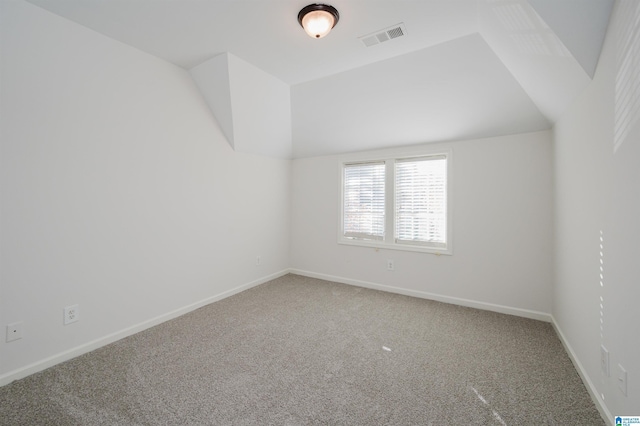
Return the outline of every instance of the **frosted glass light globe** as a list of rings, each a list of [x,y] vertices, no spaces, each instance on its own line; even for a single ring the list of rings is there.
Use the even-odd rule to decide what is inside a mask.
[[[319,10],[307,13],[302,19],[302,25],[306,33],[313,38],[322,38],[328,34],[334,26],[335,22],[333,15],[325,11]]]

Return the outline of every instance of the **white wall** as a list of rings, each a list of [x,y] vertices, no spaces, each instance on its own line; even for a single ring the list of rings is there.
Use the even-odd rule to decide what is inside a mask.
[[[282,81],[234,55],[227,54],[229,66],[229,80],[234,126],[235,149],[238,151],[254,153],[282,158],[291,158],[292,154],[291,108],[290,87]]]
[[[556,252],[556,270],[553,315],[557,324],[593,392],[598,395],[611,415],[637,414],[640,406],[640,348],[638,306],[640,291],[638,280],[640,276],[640,168],[640,119],[636,119],[634,127],[614,154],[616,63],[616,52],[620,40],[629,33],[618,35],[621,19],[630,13],[620,11],[621,2],[616,2],[598,67],[591,85],[554,127]],[[600,369],[600,344],[609,349],[611,376],[605,378]],[[624,396],[617,388],[618,363],[628,371],[628,396]],[[603,265],[603,286],[600,285],[600,259]],[[600,231],[603,238],[603,250],[600,256]],[[636,24],[636,43],[640,46]],[[640,60],[636,49],[635,64]],[[637,87],[637,65],[634,80]],[[640,7],[635,0],[630,4]]]
[[[231,145],[235,151],[284,158],[290,158],[292,154],[290,88],[284,82],[230,53],[226,52],[210,59],[189,70],[191,74]]]
[[[631,413],[640,405],[640,349],[637,312],[640,242],[640,131],[638,123],[618,150],[613,154],[616,31],[621,14],[616,8],[593,84],[554,127],[553,164],[551,136],[548,132],[447,143],[453,151],[454,256],[445,256],[338,245],[339,160],[361,155],[302,158],[291,162],[233,152],[187,72],[19,0],[2,0],[1,7],[0,153],[1,213],[0,325],[23,320],[24,338],[9,344],[0,339],[0,385],[31,367],[59,360],[79,347],[90,347],[181,310],[276,274],[290,266],[300,271],[411,293],[532,316],[553,312],[554,320],[593,391],[605,396],[606,409],[614,414]],[[69,326],[62,326],[62,307],[79,302],[82,320]],[[612,377],[602,377],[599,366],[599,344],[610,350]],[[629,372],[629,396],[625,397],[616,389],[618,362]],[[599,284],[600,230],[603,234],[604,287]],[[553,236],[555,218],[555,287],[551,288]],[[395,259],[395,273],[385,270],[385,259]],[[436,148],[442,145],[425,145],[408,151]],[[384,152],[400,156],[405,150],[395,149]],[[262,256],[262,265],[255,266],[256,255]],[[555,174],[555,200],[551,195]]]
[[[319,276],[329,276],[349,282],[357,281],[361,285],[388,286],[393,290],[427,297],[444,296],[439,299],[492,309],[498,305],[509,308],[507,312],[545,318],[551,309],[552,259],[552,182],[551,137],[548,131],[527,134],[422,146],[348,155],[294,159],[292,171],[292,219],[291,264],[296,270]],[[341,158],[362,159],[382,153],[393,155],[423,152],[445,146],[452,149],[453,183],[453,256],[436,256],[431,254],[341,245],[337,244],[340,202],[340,162]],[[386,258],[395,260],[395,272],[386,271]]]
[[[233,152],[222,134],[188,72],[24,2],[5,0],[0,2],[2,10],[1,103],[1,253],[0,322],[3,334],[0,344],[0,382],[18,377],[23,368],[62,359],[66,351],[110,338],[153,319],[212,298],[243,285],[254,283],[288,268],[290,162]],[[4,343],[4,324],[23,320],[25,337],[12,343]],[[80,304],[81,321],[67,326],[62,325],[63,306]],[[256,255],[262,255],[262,265],[256,266]]]

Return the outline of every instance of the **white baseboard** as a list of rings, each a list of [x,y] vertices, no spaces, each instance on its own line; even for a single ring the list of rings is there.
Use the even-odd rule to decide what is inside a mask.
[[[336,282],[388,292],[448,303],[457,305],[485,310],[538,320],[546,322],[551,322],[551,315],[543,312],[511,307],[483,302],[420,291],[390,286],[364,281],[335,276],[296,269],[290,269],[289,271],[294,274]]]
[[[186,306],[148,320],[138,324],[89,342],[0,376],[0,387],[63,362],[99,348],[192,311],[199,308],[290,273],[315,278],[399,294],[432,300],[539,320],[551,323],[601,415],[606,423],[613,426],[613,417],[602,400],[595,386],[559,327],[554,317],[550,314],[542,312],[441,295],[432,293],[395,287],[364,281],[296,269],[285,269]]]
[[[614,418],[609,411],[589,376],[573,350],[565,336],[553,316],[551,316],[551,323],[578,373],[604,421],[609,425],[614,426]]]
[[[216,295],[169,312],[135,325],[75,347],[70,349],[0,376],[0,386],[4,386],[16,380],[20,379],[81,355],[99,348],[149,328],[180,316],[206,305],[231,296],[248,289],[282,276],[287,274],[291,271],[285,269],[226,291]]]

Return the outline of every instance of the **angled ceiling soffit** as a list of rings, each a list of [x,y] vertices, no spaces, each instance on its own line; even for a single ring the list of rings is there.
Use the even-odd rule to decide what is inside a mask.
[[[280,158],[290,158],[292,150],[291,143],[291,119],[290,88],[287,84],[243,60],[229,53],[225,53],[214,57],[189,70],[191,75],[232,148],[239,152],[244,152]]]
[[[556,122],[572,102],[591,81],[590,76],[554,31],[541,17],[527,0],[478,0],[478,15],[479,31],[482,36],[536,105],[544,116],[552,123]]]

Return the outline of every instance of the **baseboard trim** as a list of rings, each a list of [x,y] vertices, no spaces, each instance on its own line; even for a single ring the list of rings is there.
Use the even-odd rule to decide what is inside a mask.
[[[551,323],[555,331],[563,345],[573,364],[576,369],[601,416],[607,425],[614,426],[614,418],[609,411],[590,378],[565,336],[552,314],[551,316]]]
[[[14,381],[44,370],[55,365],[89,352],[172,319],[176,318],[194,310],[209,304],[231,296],[256,286],[288,274],[291,270],[285,269],[231,289],[210,297],[147,320],[135,325],[75,347],[65,351],[7,373],[0,376],[0,386],[4,386]]]
[[[0,386],[4,386],[10,383],[99,348],[167,321],[178,317],[194,310],[290,273],[298,275],[399,294],[469,307],[550,322],[564,347],[603,419],[609,425],[614,426],[613,417],[602,400],[594,384],[579,360],[558,324],[553,315],[542,312],[517,308],[426,292],[396,287],[292,268],[290,268],[266,276],[156,317],[57,354],[0,376]]]
[[[551,315],[543,312],[524,309],[460,298],[398,287],[394,287],[375,283],[308,271],[293,268],[288,271],[294,274],[351,285],[389,292],[447,303],[501,313],[548,322],[551,322]]]

